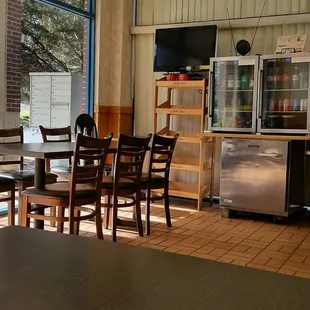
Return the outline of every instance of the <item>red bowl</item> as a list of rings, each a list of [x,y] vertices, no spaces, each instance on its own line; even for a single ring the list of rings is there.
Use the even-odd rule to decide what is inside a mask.
[[[173,81],[177,80],[177,75],[175,74],[167,74],[166,76],[166,80],[169,81]]]
[[[179,74],[178,76],[178,80],[182,81],[186,81],[190,80],[190,75],[188,74]]]

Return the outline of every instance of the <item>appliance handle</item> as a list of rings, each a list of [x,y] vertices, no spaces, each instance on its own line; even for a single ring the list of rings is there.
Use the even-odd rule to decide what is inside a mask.
[[[211,69],[209,72],[209,82],[208,91],[209,95],[208,99],[209,97],[208,104],[208,112],[210,119],[212,116],[212,104],[213,88],[213,72]]]
[[[280,153],[257,153],[257,156],[263,157],[276,158],[281,158],[284,156]]]
[[[258,118],[261,119],[262,117],[262,92],[264,91],[263,86],[263,71],[261,68],[259,71],[259,88],[260,92],[259,90],[258,107]]]

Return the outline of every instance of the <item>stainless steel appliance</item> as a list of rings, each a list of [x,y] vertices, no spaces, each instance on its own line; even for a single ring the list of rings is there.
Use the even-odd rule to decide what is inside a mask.
[[[223,210],[233,210],[267,214],[278,216],[287,216],[295,209],[303,206],[304,198],[303,180],[304,178],[304,165],[305,143],[302,141],[280,141],[248,139],[238,139],[224,138],[222,142],[222,159],[220,193],[220,204]]]
[[[310,53],[305,54],[298,54],[262,56],[260,62],[258,100],[258,114],[257,131],[261,133],[307,134],[310,134],[310,112],[309,105],[310,93],[309,89],[310,65]]]
[[[256,121],[258,80],[259,60],[258,56],[248,56],[244,57],[230,57],[212,58],[210,61],[209,86],[209,112],[208,130],[212,131],[237,132],[245,132],[252,133],[256,132]]]

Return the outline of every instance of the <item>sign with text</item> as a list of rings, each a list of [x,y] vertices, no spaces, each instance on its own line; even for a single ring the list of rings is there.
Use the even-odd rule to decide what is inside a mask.
[[[307,38],[307,35],[294,35],[290,36],[283,36],[278,38],[277,46],[276,49],[275,54],[295,53],[299,53],[304,52],[306,42]]]

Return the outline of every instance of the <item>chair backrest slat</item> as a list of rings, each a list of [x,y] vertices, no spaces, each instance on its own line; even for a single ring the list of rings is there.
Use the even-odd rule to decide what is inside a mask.
[[[20,164],[20,160],[13,161],[7,160],[3,161],[1,161],[0,164],[0,166],[11,165],[18,165]]]
[[[96,155],[90,155],[85,153],[84,154],[82,150],[80,154],[80,159],[82,159],[86,161],[90,161],[91,163],[91,161],[96,159]],[[101,156],[97,155],[98,158],[97,159],[101,158],[99,157]]]
[[[4,138],[2,139],[1,139],[0,143],[5,144],[22,144],[24,143],[24,139],[23,128],[21,125],[20,127],[7,129],[0,129],[0,138]],[[18,156],[19,160],[5,159],[0,161],[0,165],[2,166],[9,165],[19,165],[19,169],[22,170],[24,164],[24,160],[23,156]],[[0,154],[1,156],[5,156],[4,154]]]

